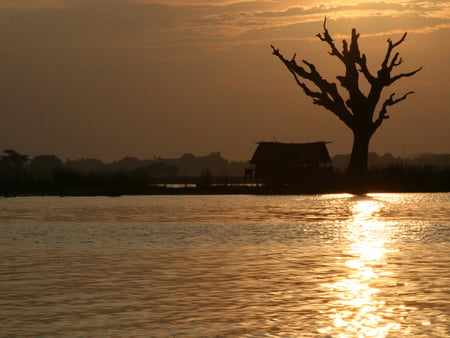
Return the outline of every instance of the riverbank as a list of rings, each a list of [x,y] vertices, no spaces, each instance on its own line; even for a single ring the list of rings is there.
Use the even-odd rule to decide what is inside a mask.
[[[335,171],[324,172],[301,176],[287,183],[280,180],[264,183],[237,177],[198,177],[170,179],[155,179],[142,175],[138,176],[124,173],[113,175],[67,173],[56,175],[53,179],[45,180],[39,180],[32,177],[23,177],[12,180],[0,182],[0,196],[8,197],[19,196],[110,196],[133,195],[167,195],[250,194],[316,194],[339,193],[399,192],[450,192],[450,168],[438,170],[432,168],[394,167],[375,170],[370,170],[365,179],[357,179],[352,176]]]
[[[17,191],[3,192],[0,196],[7,198],[9,197],[38,196],[58,196],[62,197],[69,196],[77,196],[81,197],[92,196],[105,196],[116,197],[128,195],[302,195],[325,194],[350,193],[353,194],[376,193],[439,193],[450,192],[449,187],[439,187],[433,186],[427,187],[423,186],[417,187],[404,187],[400,186],[394,187],[352,187],[312,189],[304,189],[300,187],[296,187],[284,186],[280,187],[258,186],[251,187],[235,186],[216,186],[212,187],[150,187],[147,189],[139,191],[129,190],[83,190],[79,189],[59,190],[45,190]]]

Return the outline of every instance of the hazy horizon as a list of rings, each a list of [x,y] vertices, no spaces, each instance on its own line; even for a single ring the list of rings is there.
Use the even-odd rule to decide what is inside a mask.
[[[449,153],[450,114],[450,3],[442,0],[422,1],[331,1],[280,1],[130,0],[0,0],[0,47],[1,133],[0,150],[9,148],[30,155],[53,154],[63,159],[96,158],[108,162],[131,156],[143,159],[157,157],[176,158],[185,153],[201,155],[219,151],[224,158],[235,161],[249,160],[259,141],[299,142],[332,141],[328,148],[331,156],[351,153],[351,132],[331,113],[313,104],[296,85],[291,76],[271,52],[270,44],[278,46],[287,57],[296,52],[298,60],[306,59],[314,64],[328,80],[332,81],[344,71],[336,58],[329,55],[329,47],[314,36],[322,31],[323,17],[328,16],[328,28],[340,50],[342,38],[348,38],[354,26],[360,34],[360,50],[366,54],[372,73],[378,69],[386,50],[388,37],[396,42],[406,31],[409,35],[397,50],[404,61],[396,72],[407,72],[423,66],[422,71],[387,88],[382,99],[394,92],[398,95],[414,90],[407,100],[389,108],[390,117],[372,138],[370,152],[403,156],[418,153]]]
[[[180,159],[186,155],[192,155],[196,158],[201,158],[208,157],[212,155],[219,154],[221,158],[230,162],[246,162],[250,161],[253,155],[254,151],[251,152],[248,158],[244,159],[239,159],[229,158],[220,152],[216,152],[212,151],[207,153],[200,153],[188,152],[170,157],[161,156],[143,157],[139,157],[127,154],[119,158],[115,158],[107,160],[97,157],[83,156],[71,158],[63,155],[48,153],[31,154],[26,152],[18,152],[22,155],[26,155],[30,161],[35,157],[42,156],[57,156],[62,162],[85,160],[99,160],[105,165],[114,163],[115,162],[119,162],[125,159],[130,158],[136,159],[140,161],[174,160]],[[385,156],[390,155],[397,159],[402,159],[415,158],[424,155],[438,156],[445,155],[450,155],[450,153],[439,153],[425,152],[402,155],[396,155],[389,152],[381,153],[370,151],[369,154],[374,154],[380,158]],[[343,153],[338,153],[334,154],[329,152],[331,159],[338,156],[351,156],[351,152]],[[4,153],[0,152],[0,156]],[[255,151],[257,146],[255,146]]]

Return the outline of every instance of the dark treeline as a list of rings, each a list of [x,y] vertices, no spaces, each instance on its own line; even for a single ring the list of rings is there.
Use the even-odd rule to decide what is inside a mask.
[[[191,154],[184,154],[180,158],[172,159],[155,158],[143,161],[133,157],[127,157],[111,163],[104,163],[100,160],[91,158],[63,161],[54,155],[41,155],[31,158],[8,148],[0,158],[0,195],[9,196],[28,194],[84,195],[101,195],[142,194],[158,192],[163,190],[165,184],[176,184],[180,186],[209,186],[213,184],[228,184],[239,183],[242,179],[247,162],[228,161],[217,152],[204,156],[195,156]]]
[[[220,153],[212,153],[206,156],[195,156],[191,154],[185,154],[175,159],[156,158],[145,160],[129,157],[106,164],[97,159],[83,159],[63,161],[54,155],[40,155],[32,158],[10,149],[4,151],[0,158],[0,196],[29,195],[110,195],[133,194],[177,193],[302,193],[347,192],[352,190],[353,179],[343,171],[349,160],[349,155],[338,155],[333,158],[333,168],[327,171],[311,173],[306,176],[300,176],[298,182],[288,187],[275,187],[265,186],[263,182],[256,182],[250,177],[244,177],[245,169],[250,167],[249,163],[244,161],[238,162],[229,161],[223,158]],[[450,191],[450,154],[423,154],[400,159],[389,154],[380,156],[372,152],[369,157],[369,171],[365,184],[369,191],[377,192],[402,191]]]

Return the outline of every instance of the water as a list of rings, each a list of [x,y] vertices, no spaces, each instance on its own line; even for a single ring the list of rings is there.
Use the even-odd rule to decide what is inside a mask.
[[[65,336],[229,337],[450,337],[450,194],[376,194],[360,197],[340,194],[309,196],[183,196],[93,197],[87,198],[31,197],[0,199],[0,335],[5,337],[20,336]]]

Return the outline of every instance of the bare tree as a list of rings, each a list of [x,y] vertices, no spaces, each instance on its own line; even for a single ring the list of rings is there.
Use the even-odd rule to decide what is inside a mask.
[[[336,77],[340,85],[348,92],[346,100],[339,92],[336,83],[328,81],[322,77],[314,64],[302,59],[303,66],[296,63],[296,54],[289,60],[284,57],[276,47],[272,46],[273,54],[280,58],[287,68],[293,75],[297,84],[302,88],[305,94],[313,99],[313,103],[325,107],[346,124],[352,131],[354,139],[348,171],[353,174],[365,174],[367,170],[368,154],[370,140],[375,131],[380,127],[384,120],[389,118],[387,111],[388,107],[406,99],[413,91],[409,92],[397,98],[395,93],[391,93],[381,105],[379,102],[383,89],[389,86],[401,78],[412,76],[422,69],[422,67],[410,72],[396,75],[391,74],[395,67],[399,66],[403,61],[398,52],[393,55],[393,50],[405,40],[407,32],[397,42],[393,42],[389,38],[386,54],[376,76],[368,69],[366,55],[360,52],[358,44],[359,33],[352,29],[350,46],[345,39],[342,43],[342,51],[339,51],[327,29],[325,17],[323,26],[324,32],[316,35],[320,40],[328,44],[331,49],[329,54],[338,58],[345,67],[345,75]],[[369,89],[367,95],[360,89],[360,72],[369,84]],[[307,80],[316,86],[314,88],[302,81]]]

